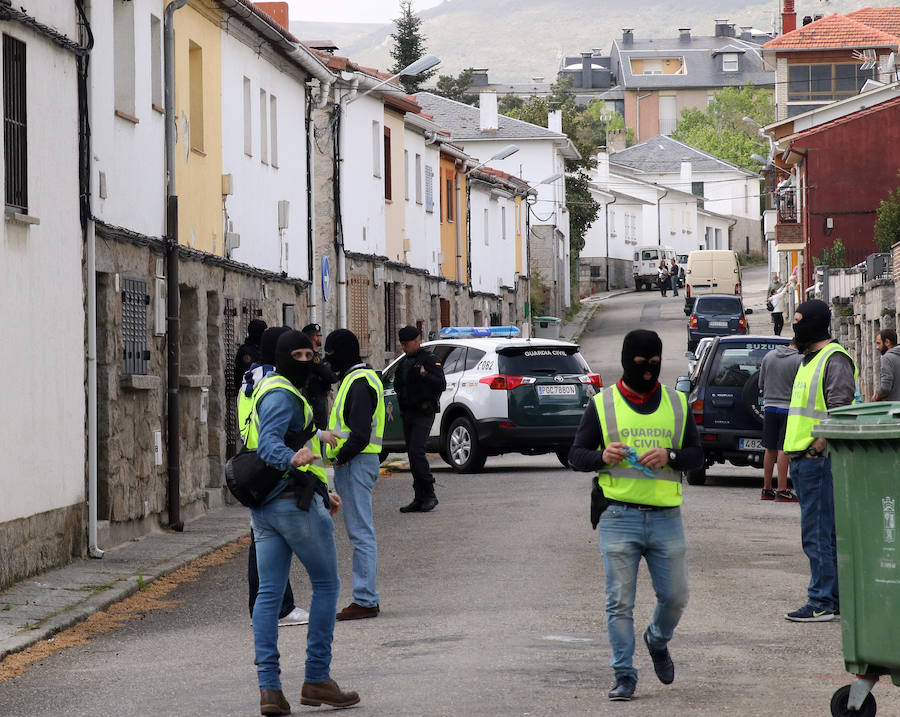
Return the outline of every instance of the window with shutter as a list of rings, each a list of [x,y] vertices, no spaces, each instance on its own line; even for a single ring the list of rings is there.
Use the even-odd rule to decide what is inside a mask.
[[[434,212],[433,182],[433,168],[429,165],[425,165],[425,206],[427,212]]]
[[[126,278],[124,282],[124,289],[121,294],[122,308],[123,374],[147,375],[149,360],[149,351],[147,347],[147,318],[149,298],[146,281]]]

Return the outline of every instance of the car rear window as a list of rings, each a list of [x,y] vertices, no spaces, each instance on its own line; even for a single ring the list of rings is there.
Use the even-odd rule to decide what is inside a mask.
[[[657,250],[644,250],[641,254],[642,260],[646,261],[651,260],[656,260],[660,257]]]
[[[498,355],[498,366],[500,373],[515,376],[533,376],[563,374],[583,374],[589,371],[587,364],[574,347],[569,348],[549,347],[528,347],[515,349],[507,349]]]
[[[738,314],[742,313],[742,304],[739,298],[721,297],[698,297],[694,311],[699,314]]]
[[[770,351],[782,344],[774,343],[760,342],[743,345],[736,345],[720,344],[710,374],[709,384],[713,386],[730,387],[743,387],[746,383],[758,370],[764,356]]]

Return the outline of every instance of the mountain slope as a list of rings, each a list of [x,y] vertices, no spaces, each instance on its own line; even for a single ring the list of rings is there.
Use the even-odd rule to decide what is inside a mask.
[[[621,36],[621,27],[634,28],[636,38],[676,38],[680,27],[691,27],[695,35],[713,35],[715,18],[724,18],[738,26],[751,26],[764,30],[772,29],[777,4],[771,1],[721,0],[715,3],[689,0],[677,5],[655,1],[643,3],[637,13],[633,0],[613,0],[587,4],[581,0],[445,0],[442,4],[421,13],[428,51],[442,58],[440,74],[455,74],[467,67],[488,67],[491,82],[520,82],[539,76],[551,79],[555,77],[562,54],[574,55],[598,47],[607,55],[614,39]],[[339,45],[341,54],[367,65],[386,68],[391,64],[389,53],[392,25],[328,23],[307,23],[291,22],[292,29],[303,39],[331,39]],[[798,9],[798,22],[806,14],[844,12],[868,6],[895,5],[897,0],[831,0],[827,3],[800,1]]]

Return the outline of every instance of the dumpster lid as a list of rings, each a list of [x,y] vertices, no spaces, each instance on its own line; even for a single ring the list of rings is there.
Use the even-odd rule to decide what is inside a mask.
[[[533,321],[538,322],[557,323],[561,321],[558,317],[548,316],[534,316]]]
[[[865,404],[853,404],[829,410],[829,416],[813,428],[811,435],[828,439],[883,439],[900,438],[900,402],[878,402]]]

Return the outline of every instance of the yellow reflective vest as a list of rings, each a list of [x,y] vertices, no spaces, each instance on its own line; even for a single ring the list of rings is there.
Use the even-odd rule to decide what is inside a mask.
[[[369,443],[363,448],[362,453],[380,453],[383,441],[385,422],[385,405],[383,395],[383,384],[375,371],[367,367],[360,367],[349,371],[340,384],[332,409],[329,420],[329,430],[337,435],[338,441],[336,447],[327,447],[327,455],[332,461],[350,436],[350,429],[345,420],[344,411],[347,396],[352,383],[358,380],[366,380],[377,396],[376,408],[373,414],[369,439]]]
[[[806,364],[801,363],[794,380],[785,432],[784,449],[785,453],[804,453],[815,440],[811,434],[812,428],[828,415],[824,392],[825,367],[830,357],[837,353],[847,356],[854,368],[854,378],[858,382],[858,371],[852,357],[838,342],[831,342],[825,346]]]
[[[633,447],[639,455],[652,448],[681,449],[688,415],[686,398],[683,393],[660,384],[661,394],[659,406],[652,414],[640,414],[632,408],[615,385],[606,388],[593,398],[600,424],[604,445],[620,442]],[[631,467],[626,460],[614,466],[605,466],[599,471],[597,481],[607,499],[625,502],[674,508],[682,503],[681,473],[668,466],[656,470],[652,479],[641,470]]]
[[[303,412],[304,430],[314,429],[313,411],[306,399],[289,380],[277,374],[270,374],[259,381],[252,395],[252,402],[244,441],[247,449],[256,450],[259,440],[259,422],[258,407],[261,400],[268,392],[277,389],[286,390],[300,401]],[[317,433],[313,432],[312,437],[303,445],[321,457],[312,464],[300,467],[296,470],[312,472],[327,488],[328,480],[323,460],[321,446]],[[290,469],[284,473],[286,477]]]

